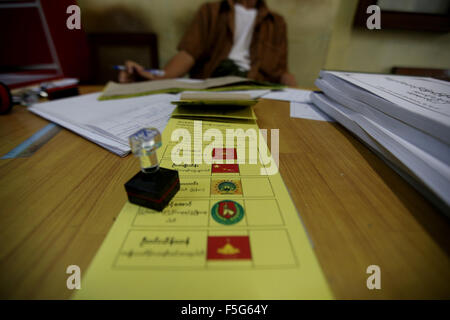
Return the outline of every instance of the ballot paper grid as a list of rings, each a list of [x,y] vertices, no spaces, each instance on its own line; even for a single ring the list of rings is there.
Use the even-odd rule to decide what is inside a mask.
[[[166,145],[160,156],[162,167],[177,169],[180,176],[180,191],[162,212],[136,206],[136,213],[131,226],[116,256],[113,269],[152,269],[156,268],[175,269],[202,269],[211,270],[224,269],[296,268],[299,264],[294,252],[292,243],[286,228],[284,219],[268,175],[259,175],[259,169],[264,166],[259,162],[255,164],[237,164],[240,172],[220,173],[213,173],[212,167],[216,164],[201,164],[196,167],[188,166],[174,166],[170,158],[171,150],[178,143],[172,142]],[[212,215],[213,207],[220,202],[230,200],[240,205],[244,212],[243,219],[232,225],[227,225],[216,222]],[[228,194],[220,194],[218,185],[229,182],[238,187],[235,192]],[[216,249],[221,250],[229,257],[221,258],[220,254],[215,255],[211,248],[211,240],[220,242]],[[153,249],[160,244],[182,249],[173,251],[160,251]],[[184,259],[181,265],[177,257],[181,254],[189,255],[190,259]],[[277,249],[281,246],[288,248],[282,252]],[[202,150],[210,143],[202,142]],[[258,147],[257,154],[258,158],[262,157]],[[238,149],[234,148],[237,157]]]

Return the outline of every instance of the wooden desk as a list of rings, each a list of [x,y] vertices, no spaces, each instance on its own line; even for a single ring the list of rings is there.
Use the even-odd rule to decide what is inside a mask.
[[[347,299],[363,299],[450,298],[450,228],[448,219],[434,209],[427,201],[341,126],[336,124],[289,117],[289,103],[263,99],[255,108],[260,128],[280,128],[280,171],[313,243],[316,254],[336,298]],[[67,130],[62,130],[30,158],[22,159],[0,160],[0,298],[69,298],[72,292],[66,288],[66,267],[74,263],[85,271],[127,199],[122,185],[139,169],[137,161],[130,156],[121,158]],[[23,107],[15,107],[10,115],[0,117],[0,155],[5,154],[46,124],[46,120],[30,113]],[[381,267],[381,290],[368,290],[366,286],[366,268],[373,263]],[[102,87],[84,87],[81,92],[99,91]]]

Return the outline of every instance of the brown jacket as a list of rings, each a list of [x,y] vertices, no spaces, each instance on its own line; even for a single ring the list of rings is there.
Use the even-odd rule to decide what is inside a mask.
[[[196,63],[190,72],[192,78],[208,78],[223,59],[227,58],[233,45],[234,15],[233,0],[224,0],[219,2],[206,3],[201,6],[193,21],[186,31],[178,46],[178,50],[184,50],[194,57]],[[250,47],[250,54],[251,66],[247,76],[252,79],[260,81],[280,82],[281,75],[287,71],[287,46],[286,23],[281,16],[270,11],[263,0],[259,0],[257,5],[258,13],[256,18],[252,41]]]

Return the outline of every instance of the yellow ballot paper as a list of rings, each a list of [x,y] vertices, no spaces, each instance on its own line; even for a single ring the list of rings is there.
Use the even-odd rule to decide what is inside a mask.
[[[256,116],[251,106],[249,106],[242,108],[222,109],[218,108],[202,107],[195,107],[179,106],[172,112],[172,117],[182,117],[197,118],[201,118],[208,119],[206,118],[229,119],[254,120],[256,120]]]
[[[75,295],[75,299],[329,299],[333,297],[324,277],[299,216],[280,175],[273,157],[268,152],[267,145],[256,124],[199,121],[172,118],[163,133],[163,146],[158,155],[162,167],[178,170],[180,178],[180,190],[164,210],[159,212],[132,204],[126,203],[116,221],[82,280],[81,289]]]

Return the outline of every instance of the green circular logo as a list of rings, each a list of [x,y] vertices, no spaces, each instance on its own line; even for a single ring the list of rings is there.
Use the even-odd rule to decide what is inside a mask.
[[[224,200],[218,202],[212,207],[211,212],[213,219],[219,223],[226,225],[230,225],[235,224],[242,220],[244,216],[244,210],[242,206],[238,203],[234,201],[230,200]]]
[[[237,188],[236,184],[230,181],[223,181],[225,182],[221,182],[218,186],[218,190],[224,193],[233,193]]]

